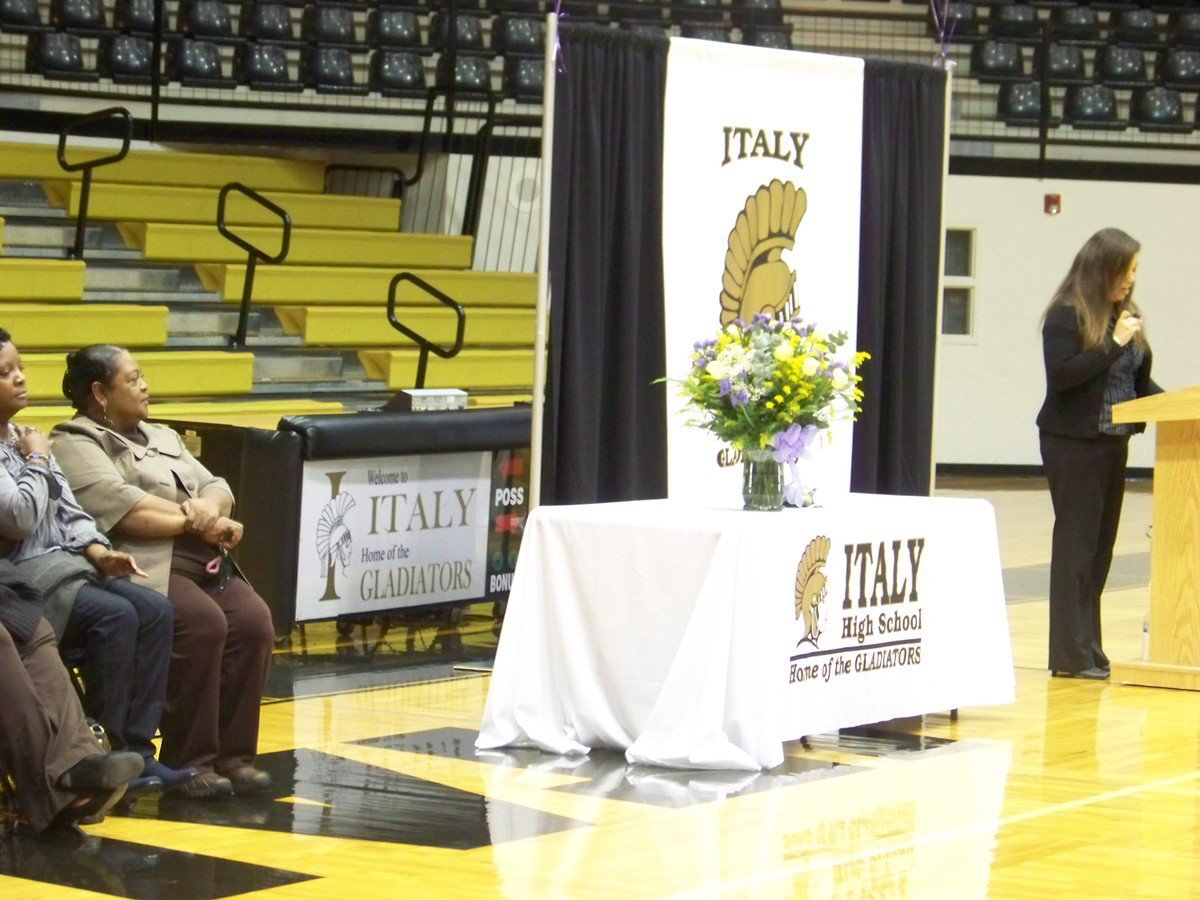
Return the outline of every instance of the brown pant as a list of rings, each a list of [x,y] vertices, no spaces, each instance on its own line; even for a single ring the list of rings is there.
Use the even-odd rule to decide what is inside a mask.
[[[48,826],[59,812],[78,796],[57,787],[59,777],[83,758],[102,752],[86,722],[77,696],[59,656],[52,628],[42,619],[29,641],[18,647],[6,629],[0,628],[0,685],[4,691],[0,705],[0,763],[16,785],[18,805],[25,819],[39,832]]]
[[[175,614],[174,638],[165,709],[160,728],[163,739],[160,760],[175,769],[194,766],[202,772],[226,772],[255,762],[261,701],[274,645],[274,632],[269,608],[243,579],[232,577],[223,590],[217,590],[217,580],[211,577],[198,583],[172,571],[167,592]]]

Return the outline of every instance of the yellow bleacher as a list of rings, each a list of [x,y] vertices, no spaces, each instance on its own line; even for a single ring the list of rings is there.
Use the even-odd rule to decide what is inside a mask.
[[[293,228],[286,264],[468,268],[471,264],[472,238],[461,236],[337,229]],[[242,262],[247,252],[225,238],[211,225],[199,225],[121,222],[117,227],[127,246],[141,250],[147,260],[182,262]],[[232,229],[238,236],[272,256],[281,249],[282,227],[242,226]]]
[[[3,236],[5,224],[5,221],[3,217],[0,217],[0,253],[4,252],[3,251]]]
[[[459,355],[447,360],[430,353],[427,367],[425,388],[458,388],[470,391],[503,388],[528,389],[533,379],[533,351],[529,348],[516,349],[464,349]],[[415,382],[420,352],[413,349],[392,350],[384,349],[359,350],[358,356],[369,377],[383,380],[389,389],[398,390],[412,387]]]
[[[83,295],[85,263],[78,261],[31,258],[0,258],[0,302],[25,301],[80,301]]]
[[[346,347],[381,346],[414,346],[413,341],[391,327],[387,321],[384,305],[370,307],[280,306],[275,311],[286,333],[301,335],[308,346]],[[532,309],[474,309],[467,312],[464,345],[531,345],[534,339],[535,319]],[[396,317],[404,324],[435,343],[446,345],[455,341],[457,318],[452,310],[441,307],[398,308]]]
[[[396,271],[384,267],[297,266],[257,266],[255,273],[253,298],[257,304],[335,304],[362,305],[370,303],[386,304],[390,281]],[[429,268],[413,272],[433,286],[468,307],[495,306],[533,308],[536,304],[537,278],[533,274]],[[240,302],[244,286],[245,264],[199,264],[195,268],[205,289],[220,293],[226,301]],[[407,305],[438,304],[437,300],[406,281],[398,287],[397,302]]]
[[[0,325],[11,333],[16,344],[21,350],[75,348],[95,343],[112,343],[130,347],[161,347],[166,343],[168,310],[166,306],[115,304],[72,304],[0,303]]]
[[[215,225],[217,215],[219,189],[212,187],[179,187],[154,184],[111,184],[97,183],[92,185],[88,206],[89,220]],[[397,231],[401,203],[397,199],[296,192],[260,191],[266,198],[287,211],[295,227]],[[227,197],[226,221],[232,225],[278,226],[279,218],[272,212],[234,190]],[[43,187],[52,205],[63,210],[72,218],[78,217],[81,189],[80,182],[63,180],[43,181]]]
[[[252,388],[254,359],[253,353],[216,350],[147,350],[136,352],[137,359],[154,397],[198,397],[249,394]],[[64,353],[22,353],[30,399],[58,399],[62,397],[60,386],[65,364]]]
[[[321,193],[324,189],[324,163],[262,156],[200,153],[168,150],[133,149],[122,161],[94,169],[93,179],[97,183],[151,184],[220,187],[231,181],[238,181],[258,191],[303,191]],[[6,179],[77,180],[82,174],[69,175],[58,165],[55,143],[0,143],[0,170]],[[67,162],[75,163],[112,155],[119,145],[114,140],[98,147],[68,146]]]

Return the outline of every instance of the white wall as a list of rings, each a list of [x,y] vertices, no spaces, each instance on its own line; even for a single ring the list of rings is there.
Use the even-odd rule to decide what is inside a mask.
[[[1200,366],[1194,336],[1200,317],[1196,304],[1200,274],[1200,186],[962,176],[949,178],[945,207],[946,227],[975,229],[975,287],[973,337],[942,337],[940,349],[934,455],[938,463],[1040,465],[1035,418],[1043,398],[1045,385],[1040,340],[1040,317],[1080,246],[1095,231],[1108,226],[1124,229],[1143,245],[1134,297],[1143,310],[1154,357],[1153,378],[1166,389],[1200,384]],[[1130,466],[1153,465],[1153,429],[1131,442]],[[1043,213],[1044,194],[1061,194],[1063,210],[1056,217]]]

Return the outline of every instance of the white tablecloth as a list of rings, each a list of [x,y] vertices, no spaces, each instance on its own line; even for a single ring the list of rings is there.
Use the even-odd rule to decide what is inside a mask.
[[[696,768],[759,769],[780,765],[785,741],[842,727],[959,707],[1011,702],[1013,673],[994,516],[986,501],[848,495],[827,508],[762,512],[691,507],[671,500],[539,508],[530,517],[523,539],[477,747],[532,746],[554,753],[583,753],[592,747],[621,748],[630,762]],[[824,592],[813,612],[799,613],[797,593],[812,595],[824,577]]]

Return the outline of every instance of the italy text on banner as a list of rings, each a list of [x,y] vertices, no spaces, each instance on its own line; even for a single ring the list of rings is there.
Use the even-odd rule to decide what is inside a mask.
[[[857,59],[723,44],[700,40],[672,39],[669,54],[664,118],[664,261],[667,376],[679,380],[687,374],[694,342],[714,336],[718,328],[736,318],[749,322],[757,312],[800,317],[827,332],[849,332],[843,353],[848,360],[855,349],[861,176],[863,62]],[[723,504],[739,501],[741,466],[711,433],[685,425],[689,417],[676,390],[668,388],[669,496],[680,497],[706,492],[711,501]],[[826,432],[814,460],[803,460],[805,485],[819,489],[818,499],[849,489],[852,422],[842,421]]]

